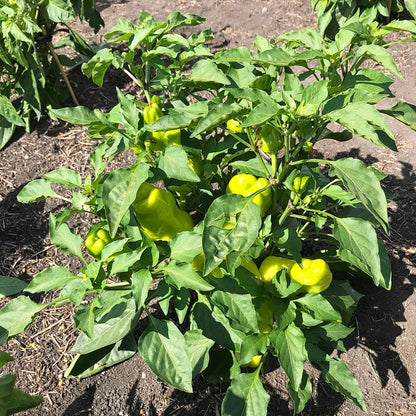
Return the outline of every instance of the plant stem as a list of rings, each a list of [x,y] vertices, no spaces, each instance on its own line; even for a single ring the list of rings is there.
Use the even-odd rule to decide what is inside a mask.
[[[49,51],[51,55],[55,61],[61,74],[64,81],[70,94],[72,99],[77,107],[78,105],[79,107],[79,103],[67,76],[65,70],[62,65],[55,51],[51,42],[48,42],[47,44]],[[43,26],[41,29],[44,36],[46,36],[47,32],[45,28]]]

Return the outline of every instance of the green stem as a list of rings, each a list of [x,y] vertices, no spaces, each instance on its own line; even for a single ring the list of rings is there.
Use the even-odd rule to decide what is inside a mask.
[[[266,178],[270,177],[269,176],[269,171],[264,161],[262,156],[259,154],[255,145],[255,141],[252,135],[252,131],[250,128],[246,128],[245,130],[250,141],[251,146],[250,147],[255,153],[257,158],[262,166]]]
[[[275,154],[271,154],[272,170],[272,178],[276,179],[277,173],[277,155]]]
[[[128,70],[124,68],[122,68],[123,72],[133,80],[143,91],[145,95],[148,102],[149,103],[151,102],[151,98],[149,93],[145,87],[142,81],[137,78]]]

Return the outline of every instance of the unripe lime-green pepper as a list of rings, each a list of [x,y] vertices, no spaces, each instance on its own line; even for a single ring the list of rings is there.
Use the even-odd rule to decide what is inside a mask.
[[[236,120],[232,119],[229,119],[226,124],[227,124],[227,128],[232,132],[238,133],[242,131],[242,127],[240,126],[240,122]]]
[[[202,272],[204,268],[205,258],[204,253],[201,253],[195,257],[192,261],[191,264],[194,270],[201,273]],[[221,278],[224,276],[223,273],[219,267],[217,267],[209,273],[211,275],[217,278]]]
[[[233,193],[242,195],[247,197],[253,194],[261,189],[266,187],[269,183],[267,179],[263,178],[257,178],[250,174],[238,174],[233,177],[230,181],[226,189],[226,193]],[[271,190],[272,189],[268,188],[258,194],[253,198],[253,202],[257,204],[260,208],[260,213],[262,217],[266,214],[271,205],[272,199]]]
[[[293,182],[294,191],[299,194],[303,193],[307,188],[309,184],[310,179],[309,176],[296,176]]]
[[[279,130],[273,126],[269,125],[264,125],[261,129],[259,133],[259,138],[262,142],[261,146],[261,150],[268,153],[272,154],[276,154],[283,146],[283,142],[281,134]]]
[[[179,232],[192,230],[193,226],[193,221],[189,214],[178,207],[173,195],[169,191],[161,189],[145,182],[140,186],[135,200],[132,205],[135,210],[137,219],[143,230],[151,239],[169,241],[172,236]]]
[[[274,256],[267,256],[263,261],[259,268],[261,279],[265,282],[270,282],[276,274],[285,268],[289,272],[296,263],[295,261],[290,259]]]
[[[92,233],[85,239],[84,244],[88,251],[90,255],[97,259],[99,259],[102,251],[106,245],[112,241],[109,234],[106,230],[102,229],[98,229],[98,230]]]
[[[301,265],[295,264],[290,271],[290,277],[294,280],[303,285],[306,292],[313,293],[319,293],[327,289],[332,281],[332,274],[328,265],[323,259],[302,259]]]
[[[181,145],[181,135],[179,129],[174,129],[176,130],[172,130],[153,132],[150,133],[150,140],[147,141],[148,145],[152,150],[156,151],[160,151],[164,149],[168,144]],[[155,95],[151,98],[151,103],[144,108],[143,114],[143,118],[146,124],[151,124],[156,121],[163,116],[162,108],[163,104],[159,96]]]
[[[308,142],[305,142],[302,146],[303,151],[308,152],[309,152],[313,149],[313,145],[314,146],[312,142],[306,141]]]
[[[266,334],[270,333],[273,326],[274,320],[273,312],[271,303],[267,300],[266,302],[265,300],[257,310],[258,318],[259,316],[258,322],[258,326],[261,333]]]

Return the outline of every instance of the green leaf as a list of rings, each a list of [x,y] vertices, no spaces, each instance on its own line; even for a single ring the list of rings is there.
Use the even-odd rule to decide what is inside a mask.
[[[0,275],[0,299],[6,296],[9,296],[14,295],[22,291],[26,288],[27,284],[23,281],[17,278],[8,276],[4,276]]]
[[[338,177],[346,188],[350,192],[357,198],[378,221],[387,233],[388,227],[387,202],[385,194],[380,185],[377,175],[373,169],[367,166],[361,160],[352,158],[344,158],[329,163],[330,167],[329,175]]]
[[[195,129],[192,133],[191,137],[195,137],[204,132],[209,131],[213,129],[223,123],[229,119],[238,112],[239,108],[238,104],[230,105],[225,103],[221,103],[216,105],[211,108],[206,116],[200,119]]]
[[[178,289],[185,288],[202,291],[211,291],[214,287],[196,273],[193,269],[191,263],[178,264],[172,260],[167,266],[163,267],[164,272],[166,281]]]
[[[242,127],[247,127],[255,125],[260,125],[264,123],[275,116],[279,112],[280,106],[276,103],[270,106],[270,103],[265,103],[263,102],[254,107],[254,108],[248,115],[241,124]]]
[[[26,327],[30,324],[39,312],[49,305],[45,304],[38,304],[30,300],[30,298],[26,296],[20,296],[9,301],[0,311],[0,345],[4,344],[8,339],[24,331]]]
[[[177,146],[171,145],[173,146],[168,146],[160,157],[159,162],[159,168],[165,172],[168,178],[177,179],[182,181],[193,182],[200,182],[199,176],[190,168],[188,164],[188,160],[186,152],[181,148]]]
[[[366,45],[360,46],[356,52],[355,51],[355,56],[359,57],[361,56],[372,59],[378,63],[382,66],[388,71],[399,78],[403,78],[399,71],[392,57],[388,51],[384,47],[374,44]]]
[[[304,296],[294,300],[298,304],[307,310],[315,319],[325,321],[336,321],[341,319],[340,313],[332,306],[330,302],[321,295],[309,293]]]
[[[265,353],[267,349],[268,345],[268,336],[261,334],[253,334],[244,338],[241,347],[239,362],[239,364],[243,366],[248,364],[254,356]]]
[[[270,339],[275,348],[279,358],[279,362],[288,377],[292,387],[296,391],[298,391],[302,382],[303,376],[303,365],[307,358],[307,355],[305,347],[305,338],[301,330],[292,323],[283,331],[275,329],[270,334]]]
[[[4,95],[0,95],[0,125],[3,126],[4,122],[2,118],[6,120],[8,123],[20,126],[25,127],[25,123],[13,105],[8,97]]]
[[[228,389],[222,404],[221,413],[222,416],[267,416],[267,408],[270,398],[269,394],[265,390],[260,380],[258,372],[254,372],[252,373],[242,373],[233,378],[230,386]]]
[[[212,278],[211,281],[215,286],[215,290],[210,295],[212,302],[222,310],[229,320],[230,319],[236,328],[245,331],[258,332],[258,327],[256,313],[252,300],[251,295],[245,291],[242,287],[240,287],[236,280],[229,278]]]
[[[132,294],[138,308],[141,308],[145,302],[147,298],[149,289],[151,284],[153,280],[150,272],[146,269],[142,269],[132,274]]]
[[[93,338],[94,331],[94,327],[95,311],[97,307],[97,300],[95,300],[99,298],[94,298],[93,302],[86,303],[88,304],[79,305],[73,317],[75,324],[76,328],[81,331],[91,339]]]
[[[294,59],[282,48],[278,47],[264,51],[253,57],[253,60],[261,64],[271,65],[278,66],[287,66],[291,64]]]
[[[265,173],[263,169],[262,165],[257,157],[255,157],[248,160],[237,160],[230,163],[231,166],[239,171],[239,173],[250,174],[259,177],[263,177]],[[266,167],[271,175],[271,166],[269,163],[265,163]]]
[[[87,354],[77,355],[65,372],[65,377],[71,376],[80,379],[87,377],[102,371],[107,368],[131,358],[137,351],[137,344],[133,334],[128,334],[125,338],[112,345],[107,346]]]
[[[0,377],[0,395],[2,402],[0,410],[2,415],[10,415],[16,413],[38,406],[43,400],[42,396],[32,396],[18,389],[14,389],[5,397],[1,397],[4,389],[2,383],[3,380],[12,375],[7,375]],[[14,386],[14,379],[12,384]],[[5,405],[2,403],[6,402]]]
[[[101,87],[103,84],[103,79],[106,71],[111,64],[116,64],[116,60],[109,48],[105,48],[98,51],[96,55],[87,62],[82,64],[82,72],[87,76],[92,78],[94,83]]]
[[[403,101],[399,101],[396,105],[388,109],[380,110],[381,112],[393,117],[405,124],[409,126],[414,130],[416,130],[416,106]]]
[[[121,220],[135,199],[140,186],[148,177],[149,166],[143,163],[139,163],[129,168],[122,168],[114,170],[105,175],[103,183],[103,190],[102,197],[111,237],[114,238]]]
[[[139,352],[143,359],[150,368],[158,377],[179,390],[192,393],[192,367],[186,344],[185,338],[173,322],[167,321],[162,321],[152,317],[148,326],[139,339]]]
[[[50,108],[48,112],[51,118],[55,120],[60,119],[69,123],[77,125],[89,125],[98,120],[94,112],[88,108],[83,106],[77,106],[75,107],[70,107],[55,109]]]
[[[365,412],[366,408],[361,389],[356,379],[343,361],[337,358],[333,358],[327,355],[325,361],[319,361],[318,364],[321,369],[323,378],[327,383],[331,384],[334,389],[345,396],[349,400],[350,400],[363,411]]]
[[[81,236],[73,232],[66,223],[61,224],[60,226],[56,226],[56,219],[51,212],[49,219],[49,228],[50,240],[52,244],[61,249],[64,254],[71,254],[77,257],[82,260],[84,260],[82,255],[81,246]]]
[[[415,20],[416,20],[416,0],[404,0],[404,4],[406,8]]]
[[[212,82],[224,85],[230,84],[230,82],[226,76],[218,67],[212,60],[199,60],[193,67],[190,75],[188,79],[196,83],[207,82]]]
[[[133,266],[140,260],[143,254],[147,247],[131,251],[118,255],[109,263],[107,271],[108,271],[108,275],[113,275],[117,273],[121,273],[128,272],[131,268]]]
[[[17,196],[17,200],[22,203],[30,203],[40,201],[49,198],[59,198],[59,195],[54,191],[53,191],[49,182],[43,179],[37,179],[30,182],[24,186]]]
[[[176,290],[174,294],[173,300],[174,306],[175,311],[178,318],[178,322],[179,324],[183,324],[185,318],[189,308],[191,299],[191,295],[189,290],[183,287],[179,290]]]
[[[301,101],[296,111],[299,116],[305,117],[309,117],[315,115],[318,111],[321,105],[326,99],[328,96],[328,87],[329,81],[324,80],[320,80],[307,85],[303,90],[302,93]]]
[[[122,339],[134,329],[138,321],[141,312],[136,312],[136,306],[134,300],[130,298],[130,301],[124,300],[112,306],[110,310],[103,315],[95,322],[93,332],[93,338],[91,339],[87,337],[84,333],[80,333],[74,345],[71,350],[72,353],[87,354],[105,347],[116,343]]]
[[[67,268],[59,266],[53,266],[46,269],[39,273],[34,277],[26,288],[25,292],[33,293],[37,293],[54,289],[60,289],[67,284],[72,280],[78,278],[70,272]]]
[[[0,368],[4,366],[7,362],[9,362],[13,361],[13,357],[12,357],[4,351],[0,351]],[[0,395],[1,397],[1,392]]]
[[[82,188],[82,182],[80,174],[76,171],[69,169],[65,168],[61,168],[46,173],[44,176],[49,182],[60,184],[66,187],[73,188]]]
[[[48,0],[45,4],[45,10],[48,17],[51,21],[58,23],[66,22],[75,19],[75,14],[71,4],[63,0]]]
[[[196,302],[193,306],[190,319],[191,323],[190,330],[202,330],[203,335],[210,339],[214,340],[218,344],[230,350],[235,350],[236,346],[240,345],[244,334],[237,331],[232,328],[229,321],[221,310],[217,306],[212,307],[205,297],[199,295],[200,301]]]
[[[301,383],[298,390],[293,389],[290,380],[287,386],[289,394],[293,402],[294,408],[294,413],[297,414],[301,412],[304,408],[306,404],[312,396],[312,385],[308,375],[304,370]]]
[[[242,62],[244,63],[250,61],[253,57],[252,53],[248,47],[242,46],[243,47],[232,48],[220,51],[215,55],[215,62]]]
[[[171,251],[171,259],[177,262],[185,262],[190,263],[196,256],[202,252],[202,238],[201,234],[194,231],[185,231],[174,235],[169,242],[169,244]]]
[[[366,139],[382,148],[388,148],[392,150],[397,151],[394,138],[384,118],[380,112],[370,104],[361,102],[353,102],[346,104],[343,108],[337,109],[326,114],[326,115],[331,121],[339,123],[346,127],[354,133]]]
[[[188,330],[184,335],[185,340],[187,349],[188,356],[191,363],[192,371],[192,378],[199,374],[207,368],[209,361],[209,352],[210,348],[214,345],[214,340],[209,339],[202,335],[202,331],[198,330]]]
[[[346,217],[348,218],[334,218],[334,238],[339,241],[341,248],[339,252],[341,260],[351,263],[366,273],[371,276],[376,286],[380,285],[389,290],[391,286],[391,270],[387,254],[381,242],[379,243],[376,232],[371,224],[367,221],[360,218]]]
[[[249,249],[257,237],[261,224],[260,210],[259,206],[250,199],[237,194],[225,194],[214,201],[209,208],[205,216],[202,242],[205,258],[204,275],[208,274],[218,266],[224,259],[229,254],[233,251],[245,251]],[[228,224],[232,224],[232,228],[228,228]]]
[[[273,232],[273,237],[275,244],[276,242],[277,247],[281,249],[285,249],[298,263],[301,263],[302,255],[301,257],[302,244],[301,240],[294,229],[290,228],[279,228]]]

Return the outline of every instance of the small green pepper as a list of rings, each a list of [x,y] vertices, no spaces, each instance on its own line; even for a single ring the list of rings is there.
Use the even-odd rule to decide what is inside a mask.
[[[283,142],[281,134],[279,130],[273,126],[269,125],[264,125],[261,129],[259,133],[259,138],[261,141],[261,150],[267,153],[272,154],[276,154],[283,146]]]
[[[88,251],[94,258],[99,259],[102,251],[106,245],[112,241],[109,234],[106,230],[102,229],[98,229],[98,230],[92,233],[85,239],[84,244]]]
[[[307,188],[309,184],[310,178],[309,176],[296,176],[293,182],[294,191],[299,194],[302,194]]]

